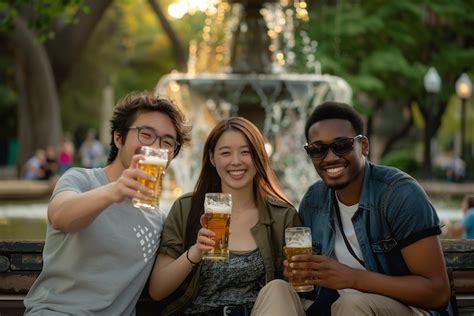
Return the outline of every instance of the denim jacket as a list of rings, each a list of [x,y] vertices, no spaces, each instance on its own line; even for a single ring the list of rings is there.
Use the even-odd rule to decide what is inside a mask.
[[[352,219],[355,231],[362,253],[366,270],[394,276],[406,275],[411,274],[401,254],[401,249],[423,238],[441,233],[439,219],[435,210],[421,186],[409,175],[395,168],[375,165],[366,161],[364,171],[363,185],[359,201],[359,207]],[[312,232],[313,253],[330,256],[334,253],[335,233],[335,219],[333,209],[333,190],[329,188],[321,181],[317,181],[307,191],[300,205],[299,212],[304,225],[311,228]],[[323,294],[320,287],[316,291],[316,297]]]

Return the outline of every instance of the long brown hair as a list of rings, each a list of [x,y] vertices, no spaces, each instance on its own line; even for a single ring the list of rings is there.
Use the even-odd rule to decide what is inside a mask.
[[[275,174],[270,165],[269,158],[265,150],[265,143],[262,135],[256,126],[248,120],[242,117],[232,117],[219,122],[210,133],[206,141],[203,151],[202,168],[194,190],[191,205],[191,210],[187,222],[185,242],[185,249],[187,249],[195,243],[198,232],[201,226],[199,221],[201,216],[204,212],[203,208],[205,193],[212,192],[221,192],[221,180],[215,168],[211,163],[211,153],[213,153],[216,145],[223,133],[229,130],[234,130],[240,132],[246,138],[252,157],[253,163],[257,171],[253,180],[254,196],[255,200],[266,200],[271,197],[291,205],[291,204],[282,190]]]

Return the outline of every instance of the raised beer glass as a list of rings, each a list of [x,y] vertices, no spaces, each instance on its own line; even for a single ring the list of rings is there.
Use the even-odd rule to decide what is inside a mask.
[[[203,258],[213,260],[225,260],[229,258],[229,246],[230,224],[232,201],[231,194],[223,193],[206,193],[204,203],[206,222],[207,222],[206,227],[207,228],[215,233],[215,245],[213,249],[204,253]]]
[[[292,227],[285,230],[285,245],[284,249],[288,263],[291,263],[291,257],[296,255],[305,254],[312,254],[312,241],[311,232],[310,228],[306,227]],[[289,273],[289,282],[293,287],[295,291],[300,292],[306,292],[314,290],[314,286],[306,283],[305,284],[306,276],[300,275],[294,275],[291,273]]]
[[[155,177],[156,181],[150,181],[141,177],[137,177],[137,181],[141,184],[151,189],[154,193],[152,197],[142,199],[134,198],[132,200],[133,205],[138,208],[142,208],[150,210],[154,210],[158,208],[160,195],[162,188],[162,183],[164,172],[168,159],[168,149],[155,148],[148,146],[142,146],[140,149],[140,154],[145,155],[144,159],[139,161],[138,167],[147,173]]]

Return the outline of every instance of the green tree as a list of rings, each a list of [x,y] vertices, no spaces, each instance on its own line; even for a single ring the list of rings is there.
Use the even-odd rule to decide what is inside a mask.
[[[106,10],[113,2],[112,0],[79,0],[57,1],[39,0],[34,2],[23,0],[0,4],[0,46],[8,49],[1,52],[14,62],[14,90],[17,96],[17,100],[19,152],[18,167],[22,165],[35,149],[50,144],[57,144],[62,132],[62,121],[61,112],[67,117],[68,113],[79,110],[83,104],[93,103],[94,97],[87,100],[87,96],[98,96],[101,91],[101,87],[116,76],[112,74],[103,75],[113,63],[109,61],[104,62],[99,58],[93,58],[94,52],[90,52],[87,60],[83,63],[80,58],[96,26],[105,14]],[[153,0],[149,0],[148,12],[154,12],[164,29],[174,48],[171,57],[181,69],[185,66],[185,55],[180,40],[162,12],[159,4]],[[94,79],[98,80],[81,81],[78,77],[87,78],[91,74],[102,74]],[[74,105],[68,109],[58,103],[60,94],[62,102]],[[102,47],[111,42],[105,35]],[[109,27],[119,29],[117,23],[109,23]],[[117,55],[109,54],[114,57],[123,52],[115,45]],[[80,81],[86,89],[80,89],[75,83]],[[68,129],[74,125],[74,118],[69,121]],[[92,65],[84,69],[76,67],[85,64]],[[137,78],[141,78],[142,74],[134,74]],[[76,93],[76,89],[85,94]],[[93,112],[83,111],[87,115]],[[111,58],[116,61],[121,58]],[[98,117],[90,114],[88,117]],[[123,16],[128,12],[121,12]],[[102,63],[107,65],[102,68]],[[131,2],[122,1],[126,4]]]
[[[418,109],[426,123],[430,120],[433,127],[431,131],[424,139],[425,145],[437,132],[453,91],[454,83],[460,73],[474,63],[474,19],[470,13],[474,8],[474,3],[460,0],[446,1],[437,0],[425,1],[397,0],[387,1],[342,1],[322,3],[316,2],[312,5],[311,23],[301,26],[311,37],[319,42],[316,58],[320,61],[324,72],[335,74],[345,78],[354,89],[354,105],[369,118],[369,133],[384,135],[385,143],[382,156],[394,149],[410,133],[419,139],[418,131],[414,127],[413,110]],[[442,89],[437,98],[437,106],[433,109],[427,101],[427,96],[423,86],[423,77],[430,66],[435,66],[442,77]]]
[[[19,153],[18,168],[22,165],[35,149],[41,147],[45,148],[49,144],[58,144],[62,129],[58,98],[58,92],[68,76],[72,67],[77,60],[86,41],[98,21],[112,0],[83,1],[49,1],[43,0],[34,2],[22,1],[3,3],[0,8],[1,27],[0,40],[3,46],[9,48],[5,53],[9,54],[15,65],[15,88],[17,96]]]

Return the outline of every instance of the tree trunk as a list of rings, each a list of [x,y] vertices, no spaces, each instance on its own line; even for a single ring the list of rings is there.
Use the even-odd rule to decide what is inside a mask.
[[[171,43],[173,54],[177,67],[179,71],[186,71],[187,67],[187,61],[186,54],[181,41],[163,13],[161,8],[155,0],[148,0],[159,21],[164,31],[167,35]]]
[[[51,67],[44,47],[35,40],[34,36],[21,18],[16,18],[14,23],[15,29],[9,35],[10,43],[14,45],[13,49],[17,63],[16,80],[19,95],[18,118],[19,152],[18,154],[17,165],[21,167],[37,148],[44,148],[49,144],[58,144],[61,132],[61,121],[58,98],[57,92]]]
[[[405,124],[399,131],[395,133],[388,139],[380,156],[381,159],[392,150],[392,148],[398,140],[405,136],[409,131],[413,125],[413,115],[411,105],[407,105],[407,106],[409,110],[409,117]]]
[[[46,49],[53,69],[56,82],[56,87],[60,90],[61,85],[67,78],[74,64],[75,64],[86,45],[87,41],[95,27],[113,0],[88,0],[84,3],[90,8],[90,12],[86,14],[82,10],[74,17],[78,20],[78,24],[69,24],[59,29],[55,29],[55,37],[51,40],[45,43]]]

